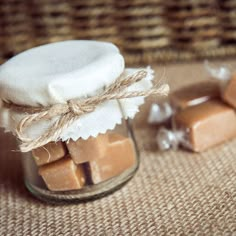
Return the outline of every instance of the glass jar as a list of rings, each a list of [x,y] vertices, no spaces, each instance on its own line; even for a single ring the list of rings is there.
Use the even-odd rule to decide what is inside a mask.
[[[138,166],[137,150],[128,119],[133,119],[139,110],[139,106],[144,103],[144,97],[154,93],[159,93],[159,89],[152,90],[153,71],[149,68],[126,68],[123,57],[117,47],[111,43],[86,40],[71,40],[63,42],[58,42],[37,47],[19,54],[2,65],[0,72],[0,86],[1,90],[0,99],[4,102],[0,114],[1,126],[16,135],[20,141],[20,151],[29,153],[22,155],[23,164],[25,171],[25,182],[28,189],[38,198],[51,202],[84,200],[99,197],[116,189],[132,177]],[[167,86],[160,88],[160,94],[166,94]],[[22,81],[16,84],[15,81]]]
[[[116,126],[114,130],[108,130],[106,134],[102,134],[104,141],[98,140],[99,136],[91,142],[88,140],[78,140],[75,142],[71,141],[62,143],[65,156],[55,160],[55,148],[52,146],[57,144],[55,142],[48,151],[46,146],[45,146],[27,153],[22,153],[22,159],[24,171],[24,178],[26,187],[33,195],[42,200],[49,202],[71,202],[88,200],[98,198],[114,191],[120,187],[133,177],[139,165],[139,157],[136,143],[130,121],[123,119],[122,124]],[[49,159],[43,161],[39,158],[45,158],[46,153]],[[74,146],[71,149],[70,142],[73,142]],[[78,152],[78,156],[71,157]],[[86,157],[85,153],[91,155]],[[97,141],[101,142],[96,146]],[[76,158],[80,160],[79,163]]]

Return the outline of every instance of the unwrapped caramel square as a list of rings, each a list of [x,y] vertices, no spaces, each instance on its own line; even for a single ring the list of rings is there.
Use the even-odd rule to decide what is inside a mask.
[[[66,151],[64,147],[62,142],[58,141],[60,142],[51,142],[43,146],[33,150],[32,153],[33,156],[37,165],[39,166],[53,162],[62,158],[66,155]]]
[[[75,163],[78,164],[88,162],[94,159],[98,159],[99,158],[105,154],[108,142],[108,138],[107,134],[100,134],[95,138],[91,137],[86,140],[81,139],[81,138],[76,141],[71,140],[66,144],[70,155]]]
[[[235,108],[236,108],[236,74],[234,74],[231,79],[226,86],[223,92],[222,97],[225,102],[227,102],[227,103]]]
[[[64,191],[81,189],[84,186],[85,182],[85,176],[83,168],[81,165],[75,165],[71,158],[67,157],[58,161],[39,167],[39,174],[41,175],[49,190],[54,191]]]
[[[197,105],[204,102],[214,98],[220,97],[220,90],[219,86],[217,82],[209,81],[204,81],[196,83],[184,87],[179,89],[175,91],[170,94],[170,101],[173,107],[177,110],[181,110],[186,108],[189,106]]]
[[[186,109],[179,112],[174,116],[173,120],[177,130],[181,130],[185,133],[184,138],[183,145],[185,141],[192,150],[198,152],[203,151],[213,146],[221,143],[229,139],[236,137],[236,115],[234,109],[219,100],[211,100],[206,102]]]
[[[116,176],[120,174],[124,171],[130,168],[135,165],[136,159],[136,155],[134,146],[133,141],[129,138],[116,134],[109,134],[109,142],[107,145],[107,149],[105,154],[103,157],[97,158],[89,162],[89,166],[93,183],[96,184],[109,179]]]

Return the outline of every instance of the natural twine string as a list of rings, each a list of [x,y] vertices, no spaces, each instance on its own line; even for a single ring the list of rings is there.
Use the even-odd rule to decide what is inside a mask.
[[[50,142],[59,140],[62,133],[65,130],[76,120],[83,115],[92,112],[102,103],[106,101],[123,99],[143,96],[146,97],[150,95],[167,95],[169,91],[169,88],[167,84],[164,84],[159,86],[155,86],[151,89],[144,91],[130,91],[128,92],[124,90],[131,85],[140,81],[147,76],[147,70],[141,70],[131,75],[126,77],[120,77],[109,86],[100,94],[93,97],[88,98],[84,99],[70,99],[67,103],[63,104],[57,104],[47,107],[31,107],[18,105],[11,103],[12,104],[7,103],[3,104],[7,107],[15,111],[27,114],[19,123],[15,131],[17,136],[21,142],[20,148],[22,152],[27,152],[44,145]],[[33,139],[25,136],[25,130],[29,127],[38,122],[41,121],[51,120],[53,118],[58,118],[47,131],[38,137],[39,138]]]

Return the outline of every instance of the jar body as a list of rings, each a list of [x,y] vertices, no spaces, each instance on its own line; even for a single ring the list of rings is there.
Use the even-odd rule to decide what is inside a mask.
[[[71,145],[67,142],[62,142],[64,155],[58,159],[54,160],[55,150],[51,150],[43,147],[44,151],[48,156],[46,162],[42,163],[42,157],[41,152],[34,152],[22,153],[22,160],[24,171],[24,178],[26,187],[33,195],[42,200],[55,203],[83,201],[101,197],[116,190],[129,180],[135,173],[139,165],[139,157],[136,143],[132,128],[129,120],[123,120],[122,124],[116,126],[114,130],[109,131],[101,136],[104,137],[98,143],[98,138],[93,138],[92,142],[85,140],[77,140]]]

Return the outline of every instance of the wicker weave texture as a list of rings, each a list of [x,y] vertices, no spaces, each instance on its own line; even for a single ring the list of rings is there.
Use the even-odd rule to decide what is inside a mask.
[[[181,0],[177,1],[157,0],[82,0],[78,1],[74,0],[63,1],[55,0],[31,0],[27,1],[15,0],[0,0],[0,62],[4,61],[15,54],[34,46],[46,43],[70,39],[92,39],[110,41],[118,45],[125,57],[128,64],[147,63],[158,61],[185,60],[196,58],[236,55],[236,0]]]

